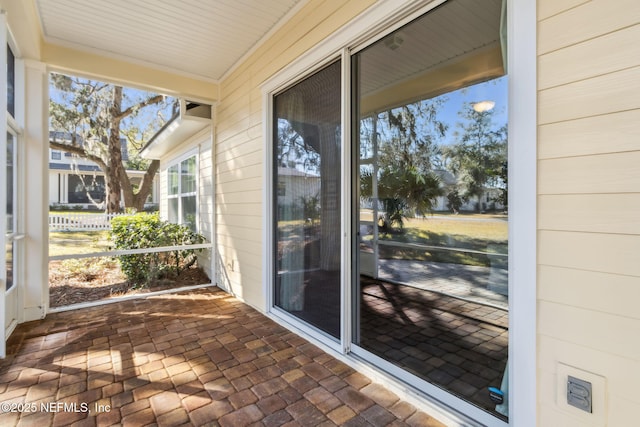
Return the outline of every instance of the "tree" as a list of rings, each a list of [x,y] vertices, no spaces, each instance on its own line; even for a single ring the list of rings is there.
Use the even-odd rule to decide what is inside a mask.
[[[476,111],[471,103],[467,103],[459,114],[462,119],[457,125],[459,129],[455,134],[458,142],[443,149],[445,155],[450,160],[448,164],[449,168],[459,179],[464,191],[464,198],[476,197],[477,203],[476,211],[483,210],[483,197],[488,186],[502,188],[507,183],[501,182],[501,176],[506,161],[507,139],[507,125],[498,126],[493,121],[494,110],[486,110]]]
[[[108,213],[120,211],[123,196],[125,207],[141,211],[152,188],[153,179],[159,168],[159,161],[141,162],[137,159],[140,168],[146,166],[146,171],[139,185],[134,187],[128,176],[123,162],[121,137],[128,136],[128,142],[145,140],[150,130],[148,126],[145,133],[136,128],[135,119],[141,119],[143,112],[149,113],[149,106],[155,106],[155,118],[149,118],[149,124],[160,124],[165,121],[161,113],[169,104],[170,100],[161,95],[134,90],[124,89],[120,86],[58,74],[52,74],[50,84],[52,95],[50,102],[50,128],[67,136],[61,140],[55,138],[49,142],[51,148],[71,153],[96,163],[104,173],[106,187],[105,208]],[[141,146],[138,142],[137,151],[134,143],[133,158]]]
[[[436,198],[443,193],[438,175],[434,171],[433,166],[439,155],[438,141],[446,133],[447,125],[438,119],[437,114],[446,98],[419,101],[389,110],[361,120],[361,130],[365,133],[360,137],[367,142],[360,147],[371,152],[377,151],[378,155],[376,166],[377,172],[374,181],[373,170],[361,170],[360,188],[362,197],[373,197],[373,186],[377,185],[378,198],[384,210],[383,227],[389,229],[393,228],[402,229],[404,224],[404,218],[414,215],[424,215],[431,211]],[[376,145],[376,149],[368,149],[367,145]]]

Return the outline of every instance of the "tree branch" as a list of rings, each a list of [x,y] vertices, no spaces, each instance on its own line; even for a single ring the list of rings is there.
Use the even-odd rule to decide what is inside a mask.
[[[156,95],[156,96],[149,98],[144,101],[140,103],[130,107],[120,112],[120,114],[113,116],[113,119],[120,120],[132,114],[138,109],[144,108],[149,105],[156,104],[160,102],[164,99],[164,95]]]
[[[87,152],[82,146],[76,145],[71,145],[50,140],[49,144],[51,148],[75,154],[88,160],[95,162],[102,170],[106,172],[107,168],[107,164],[100,157]]]

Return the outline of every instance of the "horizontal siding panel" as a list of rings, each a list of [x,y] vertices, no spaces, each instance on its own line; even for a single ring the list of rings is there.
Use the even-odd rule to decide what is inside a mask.
[[[217,199],[217,203],[232,203],[243,204],[262,203],[262,191],[245,191],[243,192],[235,192],[220,194],[218,194]]]
[[[555,15],[586,3],[591,0],[538,0],[537,4],[538,8],[537,12],[538,20],[543,20]]]
[[[239,150],[230,150],[223,153],[219,156],[218,171],[221,173],[236,169],[249,166],[256,166],[260,167],[263,163],[264,157],[263,151],[259,150],[239,155],[236,155],[235,151],[241,151]],[[252,146],[248,146],[245,148],[252,148]]]
[[[600,154],[633,151],[640,151],[640,109],[634,110],[544,125],[538,127],[538,158],[542,159]]]
[[[220,271],[218,271],[218,282],[222,282],[224,287],[230,291],[234,295],[255,307],[261,307],[264,311],[264,302],[262,297],[263,291],[261,288],[261,281],[258,274],[256,274],[256,268],[249,269],[245,268],[231,270],[231,261],[227,262],[223,257],[224,264]],[[238,264],[237,260],[233,263]]]
[[[591,40],[540,56],[538,60],[538,89],[543,89],[593,77],[640,65],[640,24],[635,26],[611,33]]]
[[[235,181],[224,183],[217,183],[216,188],[216,193],[223,195],[229,193],[237,192],[254,191],[262,191],[264,183],[263,177],[256,177],[258,178],[244,179],[240,181]]]
[[[217,183],[226,183],[244,179],[262,177],[263,171],[261,167],[257,167],[255,165],[239,168],[237,168],[227,172],[217,174]]]
[[[240,215],[250,213],[255,216],[262,217],[262,203],[245,203],[240,205],[238,204],[230,204],[217,204],[217,215]]]
[[[605,193],[637,193],[640,187],[640,152],[631,152],[629,153],[609,154],[603,155],[543,160],[539,161],[538,171],[539,175],[538,184],[538,194]]]
[[[636,0],[617,0],[613,2],[606,0],[592,0],[572,9],[541,21],[538,26],[538,53],[542,54],[591,39],[623,28],[637,24],[640,20],[640,3]]]
[[[253,215],[219,215],[217,219],[217,223],[221,224],[225,224],[233,226],[242,226],[248,229],[251,229],[259,231],[262,230],[262,217]]]
[[[538,198],[538,228],[544,230],[578,231],[604,233],[614,233],[640,235],[640,192],[632,194],[543,195]]]
[[[216,226],[217,236],[226,236],[239,239],[242,241],[249,241],[262,242],[262,231],[258,232],[258,230],[254,229],[248,229],[240,225],[238,226],[226,223],[218,223]]]
[[[230,247],[238,247],[242,248],[242,251],[252,255],[261,259],[262,257],[262,245],[260,241],[246,240],[241,239],[236,236],[232,236],[218,235],[217,240],[218,244],[223,246]]]
[[[636,339],[640,330],[640,320],[623,317],[564,305],[541,301],[538,305],[538,332],[565,342],[608,353],[608,357],[614,355],[624,358],[632,359],[636,361],[640,360],[640,340]],[[576,362],[575,357],[568,357],[567,365]]]
[[[262,262],[261,258],[246,252],[236,247],[230,247],[219,245],[220,255],[226,268],[227,273],[238,274],[241,272],[249,275],[249,280],[260,283],[262,267],[261,262]],[[255,290],[261,293],[262,291],[260,288]]]
[[[219,141],[223,141],[233,136],[246,131],[251,125],[249,114],[240,116],[234,117],[232,121],[230,118],[222,118],[218,117],[217,137]]]
[[[640,97],[636,95],[640,89],[640,67],[633,68],[549,89],[538,91],[538,110],[539,124],[551,123],[616,112],[636,109],[640,108]]]
[[[640,287],[638,277],[588,271],[542,265],[538,271],[538,296],[539,300],[575,306],[583,309],[609,313],[640,320],[640,310],[638,310],[638,301],[640,301]]]
[[[234,135],[232,135],[227,139],[219,141],[216,147],[216,157],[224,152],[232,149],[237,146],[244,145],[253,145],[257,149],[263,147],[262,134],[262,128],[253,126],[251,128],[243,130]]]
[[[224,121],[233,121],[233,117],[246,117],[249,113],[249,109],[246,107],[250,106],[251,101],[250,92],[248,91],[243,91],[242,93],[238,93],[234,96],[225,98],[224,103],[221,103],[217,109],[217,117],[220,117],[219,125],[224,126]]]
[[[560,411],[557,406],[543,405],[539,405],[540,410],[537,422],[537,425],[542,426],[551,426],[574,427],[585,427],[584,420],[576,418],[566,412]]]
[[[637,420],[638,416],[640,413],[640,401],[630,399],[637,396],[637,390],[636,388],[632,393],[633,394],[621,395],[618,390],[613,390],[616,394],[610,399],[609,406],[610,415],[608,421],[610,426],[628,426],[630,420]],[[640,369],[640,366],[635,366],[636,370]]]
[[[550,231],[539,231],[538,252],[539,265],[545,265],[624,275],[640,277],[640,236],[635,236],[589,233]]]

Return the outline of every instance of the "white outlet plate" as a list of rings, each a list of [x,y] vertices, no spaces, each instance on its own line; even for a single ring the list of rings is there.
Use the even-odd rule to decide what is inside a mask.
[[[558,363],[557,368],[557,382],[556,403],[559,409],[569,414],[578,419],[586,425],[593,426],[606,426],[606,411],[607,407],[606,396],[606,381],[605,377],[571,366],[562,363]],[[568,375],[588,382],[592,383],[592,413],[586,412],[568,404],[567,401],[567,387]]]

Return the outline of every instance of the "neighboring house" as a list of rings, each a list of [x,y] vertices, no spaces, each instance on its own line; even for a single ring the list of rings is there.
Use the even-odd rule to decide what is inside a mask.
[[[39,0],[0,1],[0,79],[8,82],[0,94],[0,174],[0,181],[12,190],[0,193],[0,241],[0,265],[13,264],[0,270],[1,351],[16,324],[44,317],[48,311],[46,213],[48,209],[47,80],[49,71],[72,73],[136,86],[195,101],[197,108],[211,106],[198,131],[158,143],[161,168],[160,210],[165,218],[186,224],[207,235],[214,248],[209,260],[210,278],[225,290],[452,425],[579,426],[626,426],[636,424],[640,397],[635,391],[640,371],[640,317],[637,305],[640,291],[640,4],[637,0],[546,0],[348,1],[296,0],[249,3],[221,0],[228,8],[181,5],[180,15],[159,7],[156,16],[130,3]],[[446,298],[417,298],[388,310],[375,310],[382,299],[404,295],[368,288],[359,270],[360,207],[357,198],[359,127],[377,113],[488,81],[495,83],[485,96],[507,99],[509,141],[508,272],[499,268],[508,282],[508,310],[499,307],[503,316],[469,325],[462,320],[467,314],[444,312]],[[276,154],[282,142],[277,120],[285,121],[304,143],[301,149],[323,156],[305,193],[310,195],[320,179],[321,225],[309,227],[302,216],[290,221],[277,215],[286,208],[288,170],[279,169]],[[439,270],[472,281],[478,278],[476,266],[443,268]],[[506,394],[508,405],[491,400],[481,377]],[[443,328],[454,332],[445,340],[430,336]],[[72,14],[77,10],[92,17],[92,25]],[[406,274],[418,272],[423,263],[406,266]],[[120,27],[112,29],[117,11]]]
[[[53,207],[59,208],[80,207],[87,209],[96,208],[101,209],[106,192],[104,174],[98,165],[91,161],[73,154],[54,149],[49,149],[49,204]],[[158,203],[159,188],[158,183],[158,177],[154,178],[153,188],[144,206],[152,207]],[[126,170],[133,185],[139,185],[145,172],[136,170]],[[128,161],[128,153],[126,139],[121,139],[123,161]],[[48,137],[64,140],[64,133],[51,131]],[[67,134],[65,139],[69,140]]]
[[[277,186],[278,205],[287,210],[304,210],[305,204],[312,204],[311,211],[319,204],[319,200],[321,187],[321,178],[317,174],[292,168],[278,167],[278,176],[279,180]]]

